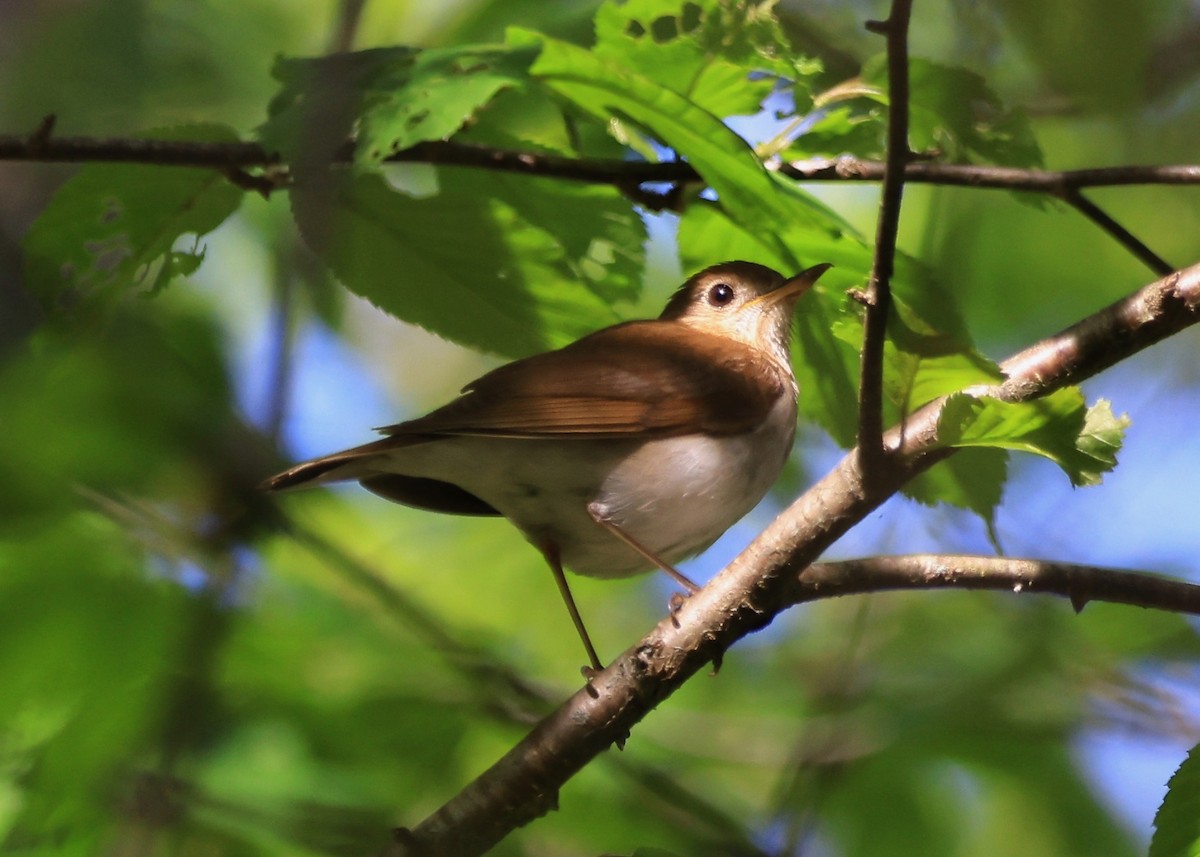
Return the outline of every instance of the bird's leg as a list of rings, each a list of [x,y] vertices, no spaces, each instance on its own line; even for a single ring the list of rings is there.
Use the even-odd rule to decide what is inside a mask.
[[[599,503],[592,502],[587,505],[588,514],[596,523],[611,533],[651,563],[669,575],[686,590],[688,595],[696,593],[700,587],[686,576],[642,545],[608,517]],[[670,604],[672,615],[677,612],[682,602],[673,597]]]
[[[604,669],[587,632],[565,576],[558,547],[553,542],[545,542],[538,545],[551,569],[563,600],[566,606],[580,638],[586,650],[591,663],[590,669],[596,673]],[[584,676],[590,679],[589,668],[584,667]]]

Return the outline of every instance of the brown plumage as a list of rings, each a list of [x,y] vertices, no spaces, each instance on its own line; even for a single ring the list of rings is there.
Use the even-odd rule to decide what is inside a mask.
[[[267,480],[263,487],[274,491],[351,478],[387,499],[436,512],[507,516],[550,561],[595,666],[599,665],[567,592],[561,566],[597,576],[621,576],[660,566],[691,587],[670,564],[704,549],[761,498],[783,465],[794,433],[796,390],[789,357],[791,311],[795,301],[828,266],[816,266],[788,280],[769,268],[744,261],[713,266],[688,279],[657,319],[622,323],[596,332],[563,348],[503,365],[467,385],[459,397],[425,416],[380,429],[385,438],[301,464]]]

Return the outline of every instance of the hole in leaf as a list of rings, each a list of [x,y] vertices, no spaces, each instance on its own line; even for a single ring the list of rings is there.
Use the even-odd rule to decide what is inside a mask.
[[[625,34],[630,37],[636,39],[640,39],[645,35],[646,31],[643,25],[638,20],[630,19],[627,23],[625,29]]]
[[[122,208],[120,201],[116,198],[109,197],[103,201],[103,209],[99,219],[100,223],[105,224],[110,223],[116,220],[121,216]]]
[[[684,4],[680,21],[680,32],[688,34],[692,34],[700,27],[703,19],[703,11],[702,7],[695,3],[688,2]]]
[[[675,16],[661,16],[652,22],[650,28],[651,35],[655,42],[660,43],[664,43],[672,40],[678,37],[679,33],[677,24],[677,20]]]

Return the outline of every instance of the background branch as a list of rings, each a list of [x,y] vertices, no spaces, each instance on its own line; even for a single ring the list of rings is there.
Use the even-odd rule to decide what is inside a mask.
[[[1140,572],[1060,562],[980,556],[922,554],[815,563],[794,577],[785,591],[785,600],[795,604],[826,598],[879,591],[951,588],[1046,593],[1068,598],[1077,612],[1092,600],[1200,615],[1200,585]]]
[[[129,163],[220,169],[236,186],[265,196],[286,186],[290,178],[278,155],[253,142],[222,143],[128,138],[54,137],[54,117],[49,115],[28,135],[0,135],[0,161],[83,163]],[[1161,277],[1174,268],[1078,191],[1085,188],[1140,185],[1200,185],[1200,165],[1128,166],[1059,171],[909,161],[907,145],[892,174],[903,172],[902,182],[1043,193],[1062,199],[1103,229]],[[703,180],[688,162],[634,162],[609,159],[575,158],[450,141],[424,142],[386,158],[391,162],[470,167],[615,186],[634,202],[654,211],[676,208],[683,185]],[[843,157],[767,164],[771,168],[800,182],[884,182],[887,163]],[[337,154],[338,161],[349,162],[353,157],[353,143],[346,143]],[[675,189],[666,193],[644,188],[644,184],[672,183]],[[873,342],[878,333],[868,332],[865,342]],[[890,198],[885,181],[884,199]]]
[[[558,789],[593,758],[619,740],[654,707],[738,639],[769,624],[794,599],[794,580],[830,545],[916,475],[954,452],[937,448],[937,423],[944,399],[919,408],[906,422],[903,433],[894,427],[883,438],[894,451],[870,485],[863,482],[854,451],[775,519],[759,537],[715,578],[595,678],[589,688],[577,692],[494,765],[413,830],[400,832],[382,856],[481,854],[514,829],[554,808]],[[1002,384],[972,392],[1013,401],[1030,400],[1082,380],[1200,320],[1200,267],[1199,263],[1157,281],[1010,358],[1001,366],[1008,378]],[[1158,579],[1147,577],[1144,586],[1156,588]]]
[[[0,160],[57,163],[139,163],[151,166],[185,166],[222,169],[279,166],[282,159],[256,142],[215,143],[191,141],[57,136],[36,132],[26,135],[0,134]],[[475,167],[603,184],[700,182],[699,174],[686,161],[644,162],[597,158],[574,158],[527,151],[500,149],[453,141],[438,141],[419,144],[389,157],[387,161]],[[1060,171],[918,161],[905,164],[904,182],[1041,193],[1063,198],[1068,191],[1088,188],[1145,185],[1200,185],[1200,165],[1132,165]],[[771,168],[800,182],[880,182],[883,178],[885,163],[846,157],[767,164]],[[338,157],[348,161],[352,154],[348,146]]]
[[[1144,243],[1092,201],[1083,196],[1077,188],[1072,188],[1061,194],[1064,200],[1110,235],[1159,276],[1163,276],[1174,270],[1173,266],[1156,254]]]

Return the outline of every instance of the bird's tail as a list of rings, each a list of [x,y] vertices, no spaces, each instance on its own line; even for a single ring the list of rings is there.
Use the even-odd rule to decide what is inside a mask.
[[[376,456],[388,449],[394,449],[397,445],[395,440],[390,438],[362,445],[298,464],[289,469],[270,477],[260,484],[260,490],[276,492],[309,487],[333,482],[363,479],[378,471],[370,463]]]

